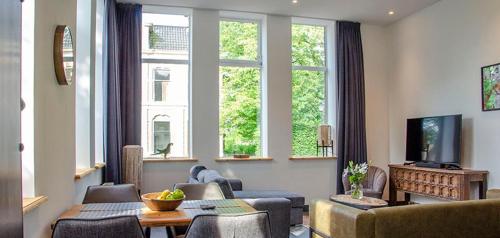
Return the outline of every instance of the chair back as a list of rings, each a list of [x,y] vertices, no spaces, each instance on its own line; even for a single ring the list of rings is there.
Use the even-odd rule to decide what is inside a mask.
[[[363,183],[363,188],[365,189],[369,189],[378,192],[383,192],[387,179],[387,177],[386,172],[382,169],[378,167],[374,166],[369,166],[367,174]],[[345,191],[350,191],[351,189],[351,185],[348,179],[349,175],[344,173],[342,177],[343,186]]]
[[[56,222],[52,235],[52,238],[84,238],[95,237],[118,238],[145,238],[139,222],[136,216],[118,216],[120,217],[115,217],[99,219],[61,219]]]
[[[132,184],[123,184],[121,185],[112,185],[110,186],[106,185],[90,186],[88,187],[84,198],[82,204],[95,203],[112,203],[135,202],[140,202],[142,201],[135,186]]]
[[[222,191],[217,183],[196,184],[182,183],[174,185],[174,189],[179,189],[183,191],[186,197],[186,200],[219,200],[226,199]]]
[[[271,229],[269,220],[269,216],[267,212],[255,212],[255,213],[228,215],[217,215],[209,214],[195,216],[189,227],[185,238],[232,238],[236,237],[241,238],[271,238]]]

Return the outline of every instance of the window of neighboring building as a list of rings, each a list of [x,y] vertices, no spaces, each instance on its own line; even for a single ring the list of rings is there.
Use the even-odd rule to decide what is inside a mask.
[[[159,68],[154,70],[154,101],[159,102],[165,102],[167,97],[167,87],[168,83],[170,80],[170,70],[165,68]]]
[[[325,53],[326,51],[326,27],[322,25],[298,24],[292,24],[292,127],[292,145],[293,155],[316,155],[317,137],[318,126],[327,122],[325,110],[327,86],[326,88],[327,68]]]
[[[235,154],[245,154],[253,156],[258,156],[262,154],[261,143],[261,71],[262,67],[260,34],[261,36],[261,23],[257,20],[229,19],[221,19],[220,24],[220,49],[219,107],[219,133],[221,144],[220,156],[231,156]]]
[[[171,141],[170,125],[170,121],[165,116],[161,116],[163,117],[155,119],[153,121],[153,128],[154,144],[153,146],[155,151],[161,150],[165,148]]]
[[[190,117],[189,113],[190,47],[190,15],[169,9],[167,13],[157,12],[165,9],[160,7],[152,12],[150,7],[143,10],[142,81],[142,141],[145,157],[150,156],[165,148],[169,143],[173,143],[170,156],[175,157],[189,157],[189,134]]]

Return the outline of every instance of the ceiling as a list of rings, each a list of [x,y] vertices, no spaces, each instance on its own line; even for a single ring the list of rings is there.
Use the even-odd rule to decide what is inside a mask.
[[[418,11],[439,1],[440,0],[298,0],[298,4],[293,4],[291,0],[121,0],[124,2],[133,2],[147,4],[174,6],[208,9],[227,10],[293,16],[327,19],[356,21],[368,24],[383,25],[387,25],[395,22]],[[394,11],[395,15],[389,15],[388,11]]]

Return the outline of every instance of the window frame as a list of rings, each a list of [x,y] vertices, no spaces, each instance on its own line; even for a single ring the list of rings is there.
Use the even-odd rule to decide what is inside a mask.
[[[188,116],[187,131],[187,154],[181,158],[190,158],[193,153],[192,142],[193,129],[192,122],[192,77],[193,45],[193,9],[189,8],[152,5],[143,5],[141,14],[153,14],[176,15],[182,15],[189,18],[189,29],[188,58],[187,60],[179,59],[169,59],[147,58],[143,58],[141,53],[141,65],[146,63],[151,64],[178,65],[187,65],[188,69],[188,105],[187,110]],[[155,105],[161,105],[163,102],[154,101],[154,98],[150,102]],[[153,125],[153,121],[151,121],[151,136],[154,137]],[[149,155],[145,155],[146,158],[155,156]],[[151,142],[154,151],[154,141]],[[156,82],[153,77],[153,82]],[[142,123],[149,123],[148,121]],[[170,80],[166,82],[170,82]]]
[[[334,133],[336,126],[336,113],[337,109],[335,100],[336,96],[336,92],[335,55],[335,21],[323,20],[319,19],[296,17],[292,17],[291,26],[291,32],[292,36],[291,38],[293,41],[293,32],[292,25],[320,26],[324,28],[324,66],[307,66],[293,65],[292,58],[291,59],[291,74],[293,75],[294,71],[308,71],[323,72],[325,85],[324,86],[324,107],[323,124],[328,124],[332,126],[333,132],[332,137],[335,137]],[[289,44],[292,46],[292,42]],[[292,54],[293,49],[291,49]]]
[[[265,98],[264,92],[265,92],[264,88],[267,81],[264,79],[266,72],[263,56],[264,57],[263,47],[264,41],[264,33],[266,16],[267,15],[237,12],[221,11],[219,19],[219,28],[222,21],[226,21],[244,23],[253,23],[257,24],[257,60],[251,60],[227,59],[222,59],[219,51],[219,74],[221,67],[248,68],[257,68],[259,71],[259,93],[260,97],[259,102],[260,106],[259,129],[260,139],[259,137],[260,147],[260,154],[254,157],[262,157],[267,156],[267,146],[263,144],[267,141],[264,137],[266,136],[265,131],[263,114],[264,116],[264,102]],[[219,154],[220,157],[224,157],[224,139],[220,137]],[[218,136],[220,136],[220,127],[218,127]],[[219,89],[218,93],[220,96],[220,89],[222,85],[219,85]],[[218,107],[220,116],[220,101]],[[220,37],[219,39],[219,50],[220,48]],[[219,30],[219,37],[220,35],[220,28]]]

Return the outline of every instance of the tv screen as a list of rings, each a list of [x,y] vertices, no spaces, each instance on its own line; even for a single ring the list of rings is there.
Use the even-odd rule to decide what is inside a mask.
[[[460,165],[461,129],[462,119],[462,115],[454,115],[450,116],[444,116],[408,119],[407,124],[406,153],[406,160],[416,162],[425,162],[443,164],[451,164]]]

